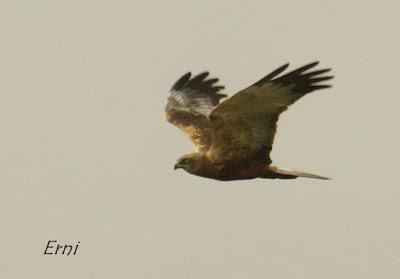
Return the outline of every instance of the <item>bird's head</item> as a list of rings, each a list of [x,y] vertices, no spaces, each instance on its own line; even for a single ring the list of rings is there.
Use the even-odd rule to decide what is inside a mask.
[[[206,164],[206,159],[204,154],[198,153],[190,153],[192,154],[187,154],[179,158],[174,166],[174,170],[179,169],[181,168],[190,173],[195,174],[199,173],[204,167],[205,162]]]

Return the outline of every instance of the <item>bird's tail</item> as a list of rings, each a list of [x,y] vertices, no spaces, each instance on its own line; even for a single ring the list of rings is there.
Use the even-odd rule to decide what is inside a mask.
[[[300,177],[318,179],[327,180],[331,179],[330,178],[313,174],[297,171],[280,168],[273,166],[269,166],[269,171],[277,175],[277,178],[288,179]]]

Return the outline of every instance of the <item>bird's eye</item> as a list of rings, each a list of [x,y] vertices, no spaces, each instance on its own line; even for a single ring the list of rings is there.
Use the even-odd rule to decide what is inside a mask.
[[[189,164],[190,163],[190,159],[189,158],[185,158],[183,161],[184,164]]]

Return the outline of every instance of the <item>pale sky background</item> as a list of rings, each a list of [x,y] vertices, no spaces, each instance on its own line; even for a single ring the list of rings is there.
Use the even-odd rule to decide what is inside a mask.
[[[325,278],[399,278],[400,269],[399,96],[400,25],[397,1],[157,1],[5,1],[1,2],[0,31],[0,189],[1,219],[0,246],[0,278],[133,278],[148,279]],[[234,182],[220,182],[192,176],[182,171],[173,171],[174,159],[193,150],[191,143],[176,128],[164,121],[163,110],[170,85],[186,71],[198,72],[208,70],[226,86],[226,93],[232,95],[288,61],[294,68],[319,59],[322,67],[332,67],[335,77],[333,89],[313,93],[295,104],[281,117],[272,157],[276,165],[334,177],[331,181],[299,179],[290,181],[258,180]],[[76,256],[43,256],[46,241],[55,239],[62,243],[81,243]]]

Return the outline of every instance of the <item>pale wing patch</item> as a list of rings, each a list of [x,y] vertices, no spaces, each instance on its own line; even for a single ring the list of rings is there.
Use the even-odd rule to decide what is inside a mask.
[[[191,73],[187,73],[175,82],[170,91],[170,95],[167,99],[167,103],[165,109],[166,120],[176,126],[188,136],[199,150],[203,151],[207,151],[211,143],[212,135],[211,125],[208,117],[214,107],[218,105],[221,98],[227,96],[218,92],[225,87],[216,84],[219,80],[215,78],[207,79],[209,72],[205,72],[191,78]]]
[[[171,95],[167,98],[167,105],[166,109],[169,110],[173,109],[174,110],[178,110],[182,111],[191,112],[195,114],[201,114],[208,117],[215,105],[209,97],[196,94],[194,94],[188,90],[184,90],[180,91],[171,91]]]

